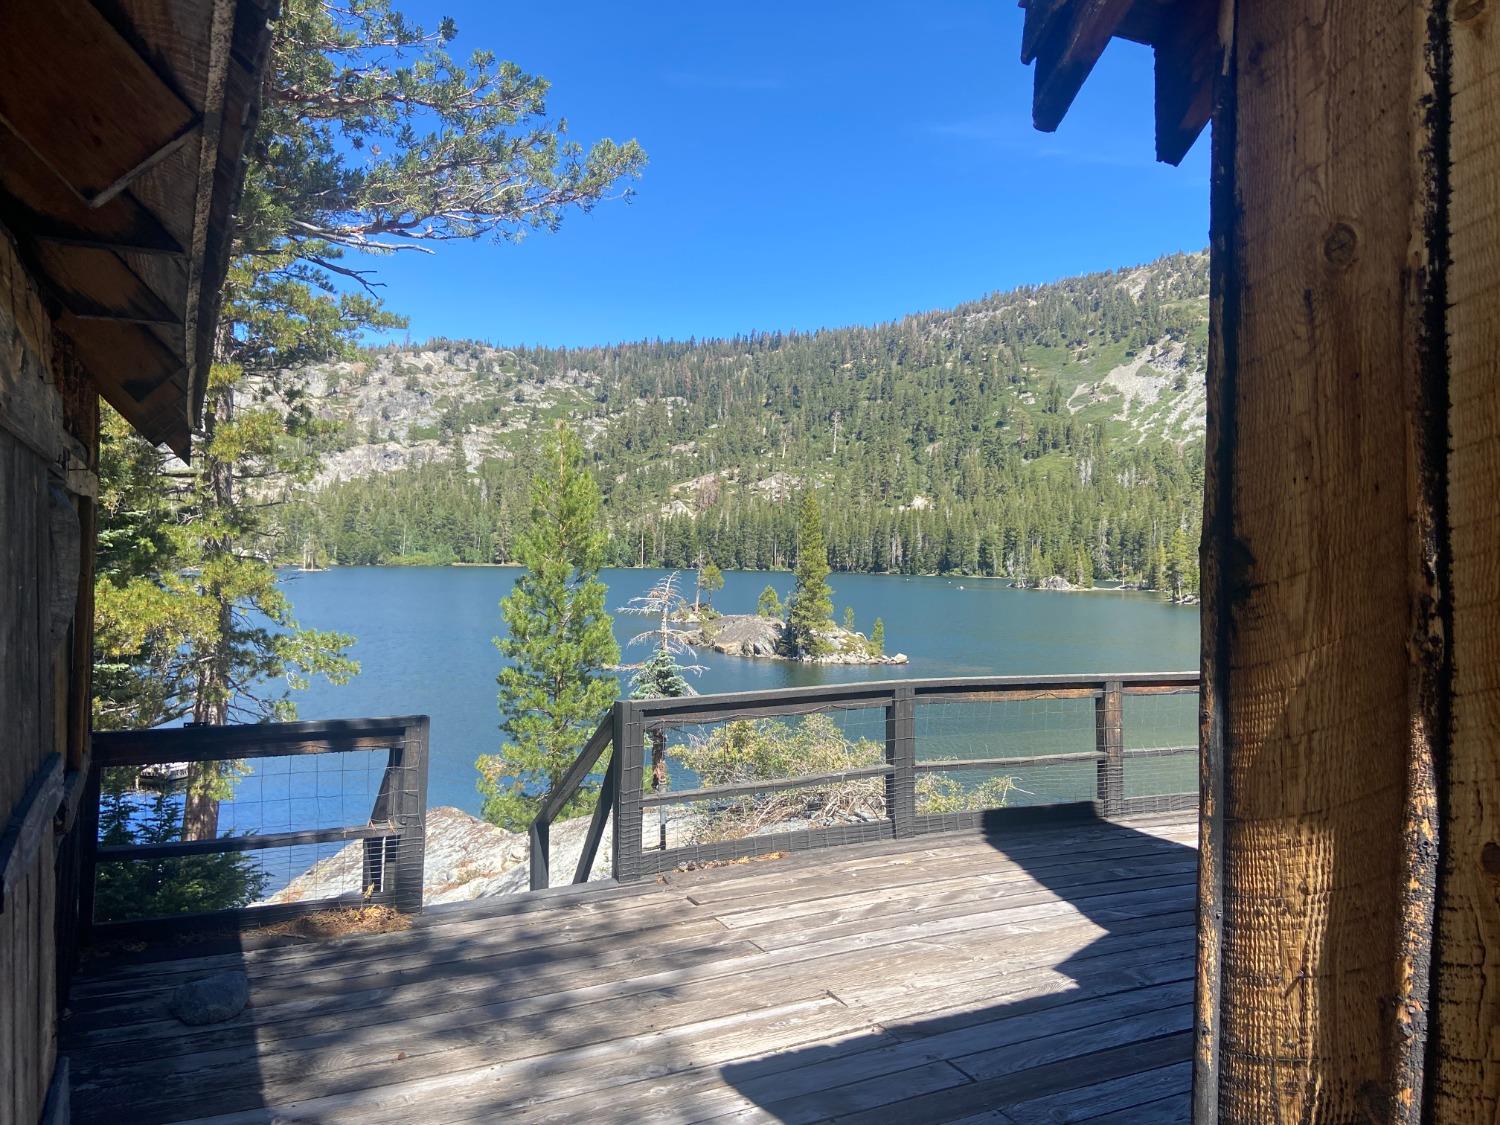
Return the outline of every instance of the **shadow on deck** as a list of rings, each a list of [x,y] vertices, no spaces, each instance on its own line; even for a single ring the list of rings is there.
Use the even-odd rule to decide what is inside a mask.
[[[995,836],[938,836],[667,876],[662,882],[588,888],[432,910],[404,933],[98,968],[78,978],[62,1046],[72,1062],[75,1121],[119,1124],[211,1118],[236,1122],[674,1121],[1187,1122],[1191,1050],[1196,814],[1173,813],[1127,820],[1017,829]],[[165,1012],[165,996],[177,983],[227,967],[244,967],[252,981],[252,1006],[230,1023],[189,1029]]]

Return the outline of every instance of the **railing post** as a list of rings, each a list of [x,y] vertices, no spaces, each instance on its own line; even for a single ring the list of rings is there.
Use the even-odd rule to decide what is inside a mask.
[[[587,833],[573,877],[573,884],[586,883],[589,879],[606,821],[614,810],[619,790],[616,780],[618,774],[620,757],[617,751],[612,751],[596,802]]]
[[[894,834],[898,839],[914,835],[916,809],[915,772],[915,699],[913,686],[902,685],[897,687],[886,707],[886,762],[895,771],[886,778],[887,811],[892,821]]]
[[[101,768],[91,749],[87,768],[88,772],[78,814],[79,869],[77,930],[79,943],[87,943],[93,936],[97,874],[97,859],[101,793]]]
[[[530,866],[529,885],[531,891],[544,890],[550,888],[550,825],[538,819],[532,822],[529,828],[529,852]]]
[[[405,728],[399,774],[395,780],[393,818],[397,826],[394,891],[392,904],[403,913],[418,913],[422,911],[425,856],[425,819],[428,764],[429,719],[423,715]]]
[[[640,710],[634,702],[627,700],[615,702],[613,716],[613,752],[619,762],[615,774],[615,790],[613,811],[612,866],[615,879],[621,883],[639,877],[641,866],[641,804],[643,780],[644,733]]]
[[[1123,686],[1121,680],[1107,680],[1101,695],[1096,698],[1096,747],[1100,757],[1097,764],[1097,796],[1103,816],[1117,816],[1122,812],[1124,796],[1123,757],[1124,746],[1123,731]]]

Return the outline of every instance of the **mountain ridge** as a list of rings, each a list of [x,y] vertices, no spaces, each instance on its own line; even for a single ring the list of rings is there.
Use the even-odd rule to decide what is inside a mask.
[[[519,516],[539,428],[561,417],[580,430],[606,494],[614,561],[686,566],[705,554],[727,564],[785,565],[791,545],[783,510],[791,494],[811,485],[826,499],[832,561],[841,568],[1045,577],[1039,572],[1160,584],[1162,558],[1182,536],[1196,540],[1207,333],[1207,255],[1201,252],[1011,291],[877,325],[579,348],[509,348],[453,339],[387,346],[290,375],[290,382],[330,427],[311,489],[284,522],[291,541],[334,562],[400,561],[411,556],[502,562]],[[421,492],[449,515],[417,511],[413,501]]]

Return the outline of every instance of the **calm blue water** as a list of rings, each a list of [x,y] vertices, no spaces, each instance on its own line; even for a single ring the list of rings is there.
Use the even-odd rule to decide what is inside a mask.
[[[814,666],[703,653],[697,660],[707,668],[693,683],[700,692],[739,691],[887,678],[1194,670],[1198,664],[1198,609],[1167,604],[1151,594],[1113,592],[1066,593],[1014,590],[995,580],[834,574],[836,617],[852,606],[858,629],[868,632],[877,615],[885,620],[887,652],[905,652],[912,660],[905,666]],[[321,683],[296,696],[303,719],[418,714],[431,716],[430,805],[452,805],[478,813],[473,759],[500,746],[495,678],[502,658],[491,640],[505,631],[498,606],[520,572],[510,568],[348,568],[314,573],[286,572],[282,581],[303,625],[352,633],[362,672],[351,684],[336,687]],[[722,612],[750,612],[767,583],[784,599],[794,583],[789,573],[725,572],[726,586],[713,599]],[[606,570],[613,608],[642,593],[664,572],[646,570]],[[622,645],[643,627],[640,618],[616,615],[616,634]],[[1032,725],[1075,725],[1056,707],[1035,717]]]
[[[908,654],[907,665],[814,666],[701,653],[695,687],[704,694],[889,678],[1191,670],[1198,664],[1198,613],[1137,592],[1058,593],[1014,590],[994,580],[835,575],[836,616],[852,606],[858,628],[867,632],[878,615],[886,624],[887,651]],[[280,579],[303,625],[352,634],[362,674],[343,687],[320,682],[295,695],[301,719],[427,714],[431,721],[428,804],[480,812],[474,760],[501,746],[495,680],[502,658],[492,640],[505,631],[498,607],[520,572],[509,568],[359,568],[310,573],[285,571]],[[248,761],[218,813],[220,834],[249,834],[365,824],[385,771],[387,754],[382,751]],[[988,758],[1093,751],[1096,742],[1092,699],[1007,702],[982,701],[923,705],[916,729],[918,760]],[[1192,746],[1196,741],[1196,696],[1126,697],[1126,747]],[[1016,767],[1008,805],[1090,799],[1096,790],[1095,764],[1090,761]],[[1126,795],[1191,791],[1196,767],[1193,756],[1134,758],[1126,763]],[[256,852],[252,861],[266,876],[265,893],[272,893],[341,847],[337,843]],[[749,612],[768,583],[785,599],[794,583],[790,574],[731,573],[713,601],[722,612]],[[884,738],[884,713],[875,708],[839,712],[834,719],[849,741],[867,740],[877,758]],[[612,609],[643,593],[665,572],[614,569],[605,573]],[[672,788],[690,788],[696,779],[676,762],[676,745],[704,731],[686,728],[670,734]],[[615,628],[627,661],[649,654],[626,645],[645,623],[638,616],[616,615]],[[992,779],[993,772],[951,771],[935,774],[967,789]],[[342,872],[337,890],[358,890],[359,871]],[[150,793],[133,796],[144,818]],[[180,791],[170,805],[181,816]]]

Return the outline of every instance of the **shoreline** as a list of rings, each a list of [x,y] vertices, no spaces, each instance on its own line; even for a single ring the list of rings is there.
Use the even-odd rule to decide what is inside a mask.
[[[1023,584],[1025,579],[1002,575],[983,575],[937,572],[918,574],[909,574],[893,571],[858,571],[833,569],[831,576],[938,579],[952,581],[1000,583],[1007,588],[1030,593],[1089,594],[1162,594],[1157,588],[1113,585],[1077,586],[1053,589]],[[412,563],[392,562],[348,564],[336,563],[307,569],[294,562],[273,563],[274,570],[303,574],[320,573],[336,570],[368,570],[383,569],[406,570],[441,569],[523,569],[522,564],[511,562],[502,563],[454,561]],[[629,564],[608,564],[602,570],[648,571],[690,573],[693,569]],[[745,570],[726,568],[725,573],[764,575],[793,574],[791,569]],[[1199,605],[1198,595],[1182,600],[1160,598],[1166,605]]]

